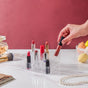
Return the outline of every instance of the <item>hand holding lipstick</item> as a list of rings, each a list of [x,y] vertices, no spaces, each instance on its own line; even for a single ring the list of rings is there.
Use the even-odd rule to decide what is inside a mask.
[[[66,37],[62,40],[62,43],[63,45],[67,43],[68,46],[71,42],[73,40],[71,39],[77,38],[81,36],[85,36],[88,35],[88,19],[84,24],[78,25],[73,24],[69,24],[62,29],[59,34],[57,42],[58,41],[59,42],[62,36]]]
[[[71,39],[77,38],[81,36],[85,36],[88,35],[88,19],[84,24],[78,25],[73,24],[69,24],[61,30],[59,34],[58,39],[57,41],[62,43],[63,45],[67,43],[68,46],[71,42],[73,40]],[[57,48],[56,53],[55,51],[55,56],[57,56],[59,52],[62,45],[58,45]],[[61,40],[62,36],[66,37],[65,38]]]

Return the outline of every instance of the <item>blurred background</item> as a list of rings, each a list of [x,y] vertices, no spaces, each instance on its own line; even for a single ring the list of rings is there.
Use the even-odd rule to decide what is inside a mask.
[[[41,44],[44,44],[46,40],[47,42],[48,40],[51,49],[52,49],[56,48],[57,44],[57,38],[60,30],[68,24],[81,24],[85,22],[88,18],[88,0],[0,0],[0,35],[5,35],[7,38],[7,42],[9,46],[10,49],[27,49],[31,47],[31,41],[34,40],[35,40],[37,48],[39,48]],[[88,40],[88,35],[87,37],[83,37],[76,39],[75,38],[69,46],[65,45],[63,48],[69,49],[73,49],[79,42]]]

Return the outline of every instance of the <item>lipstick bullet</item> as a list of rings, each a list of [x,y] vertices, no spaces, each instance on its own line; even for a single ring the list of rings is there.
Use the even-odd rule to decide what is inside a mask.
[[[27,69],[30,69],[31,67],[31,61],[30,50],[27,54]]]
[[[47,57],[49,60],[49,44],[47,40],[45,43],[45,52],[47,53]]]
[[[46,40],[45,45],[45,52],[48,53],[49,51],[49,44]]]

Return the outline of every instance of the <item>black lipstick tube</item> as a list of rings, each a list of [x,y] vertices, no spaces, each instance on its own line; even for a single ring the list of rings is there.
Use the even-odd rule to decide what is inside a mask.
[[[27,69],[30,69],[31,67],[31,56],[27,56]]]
[[[46,74],[50,74],[50,63],[48,59],[46,59]]]
[[[45,54],[45,61],[47,58],[47,53],[45,52],[44,56]]]

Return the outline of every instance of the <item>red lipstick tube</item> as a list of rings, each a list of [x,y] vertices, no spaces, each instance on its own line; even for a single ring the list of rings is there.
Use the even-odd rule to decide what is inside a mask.
[[[43,60],[44,56],[44,45],[41,45],[40,48],[40,59]]]
[[[57,56],[58,56],[59,52],[62,47],[62,41],[65,37],[62,36],[58,45],[56,51],[54,55]]]

